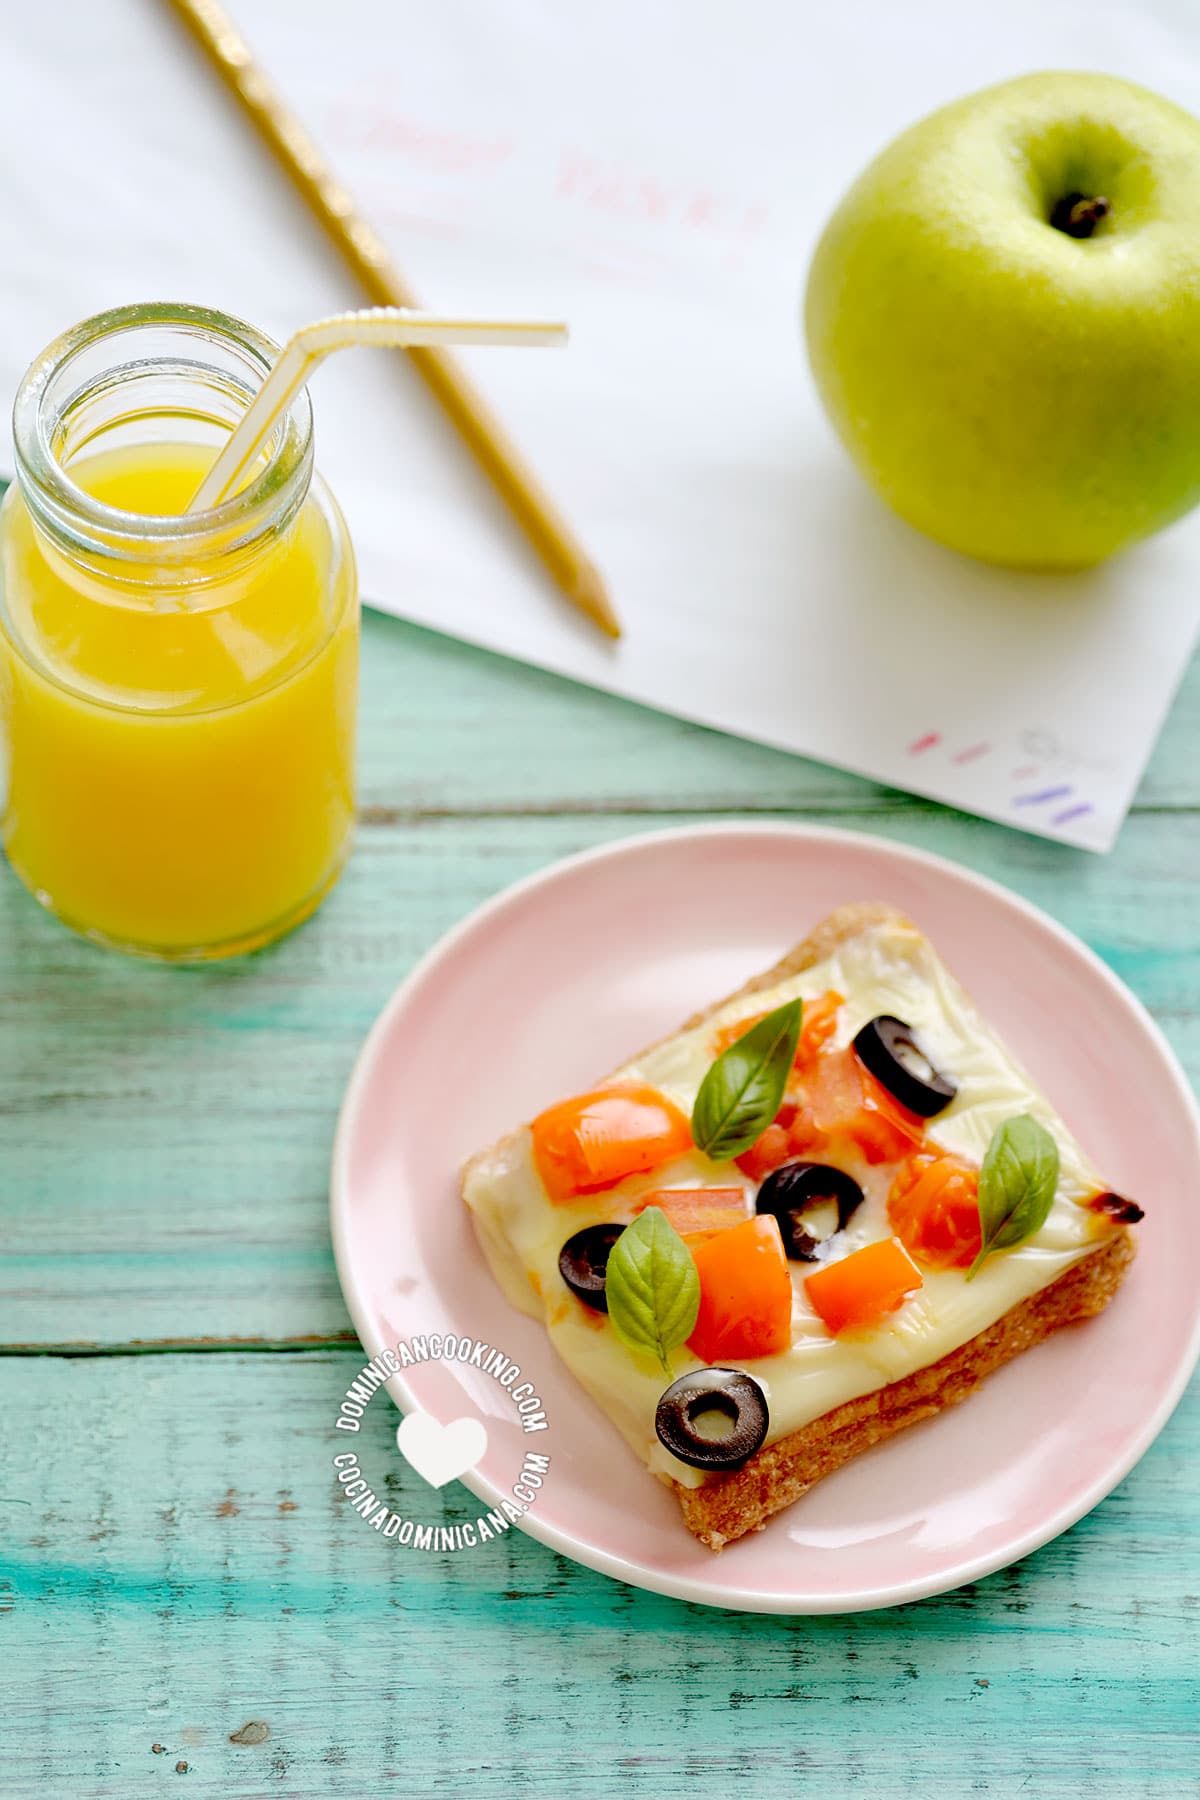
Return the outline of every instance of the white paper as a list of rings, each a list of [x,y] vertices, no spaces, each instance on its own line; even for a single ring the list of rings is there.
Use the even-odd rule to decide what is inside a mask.
[[[950,0],[853,0],[821,9],[784,0],[570,3],[565,0],[347,0],[235,0],[237,19],[429,306],[568,319],[570,349],[466,352],[477,378],[605,572],[627,636],[612,647],[562,602],[400,357],[374,351],[335,357],[314,381],[319,459],[350,517],[367,598],[381,608],[700,722],[819,758],[1023,828],[1098,850],[1112,845],[1200,627],[1200,516],[1085,577],[1035,578],[987,570],[939,549],[894,520],[860,482],[823,419],[804,362],[798,312],[808,258],[824,218],[863,163],[903,125],[961,92],[1038,67],[1100,67],[1140,80],[1200,112],[1200,32],[1184,2],[1015,0],[991,9]],[[192,299],[248,317],[281,338],[309,317],[359,300],[354,285],[194,48],[159,0],[78,0],[5,20],[0,203],[0,388],[12,392],[27,361],[63,326],[110,303],[153,298]]]

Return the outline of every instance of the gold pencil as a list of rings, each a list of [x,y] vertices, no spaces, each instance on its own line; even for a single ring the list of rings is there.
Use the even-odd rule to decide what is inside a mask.
[[[333,175],[317,146],[265,75],[231,18],[215,0],[168,0],[257,128],[375,304],[416,308],[420,303],[392,263],[381,239],[358,211],[351,196]],[[620,637],[621,628],[601,576],[568,523],[450,351],[434,348],[411,348],[408,355],[565,596],[612,638]]]

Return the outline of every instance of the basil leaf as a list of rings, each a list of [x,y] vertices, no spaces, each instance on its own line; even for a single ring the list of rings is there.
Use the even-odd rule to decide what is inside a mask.
[[[697,1094],[691,1120],[693,1140],[698,1148],[716,1160],[730,1160],[752,1147],[778,1113],[796,1051],[802,1022],[802,1003],[798,998],[769,1013],[729,1046],[708,1069]]]
[[[605,1281],[608,1316],[618,1337],[633,1350],[653,1354],[669,1376],[668,1353],[686,1340],[695,1326],[700,1296],[699,1277],[691,1254],[660,1207],[647,1207],[619,1236],[608,1258]]]
[[[994,1131],[982,1164],[979,1185],[979,1204],[982,1246],[966,1277],[971,1279],[991,1251],[1012,1247],[1038,1231],[1048,1215],[1057,1189],[1060,1161],[1057,1144],[1048,1130],[1028,1113],[1007,1119]]]

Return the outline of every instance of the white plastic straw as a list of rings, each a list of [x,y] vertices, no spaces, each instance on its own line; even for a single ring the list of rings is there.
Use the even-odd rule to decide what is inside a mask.
[[[399,308],[382,307],[348,312],[318,320],[298,330],[284,346],[267,377],[197,489],[187,511],[211,509],[232,492],[279,420],[320,362],[333,351],[355,345],[391,347],[493,344],[538,346],[565,344],[568,328],[560,323],[457,319]]]

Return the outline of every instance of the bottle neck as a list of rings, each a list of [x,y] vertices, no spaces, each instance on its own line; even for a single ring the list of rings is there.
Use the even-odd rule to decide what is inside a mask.
[[[100,598],[114,595],[153,607],[212,604],[212,596],[253,576],[286,539],[308,493],[313,468],[310,406],[303,394],[283,418],[240,492],[200,514],[186,510],[196,485],[270,368],[276,346],[241,321],[187,307],[137,307],[99,316],[63,335],[32,365],[18,393],[14,414],[15,463],[21,493],[45,552],[63,576]]]

